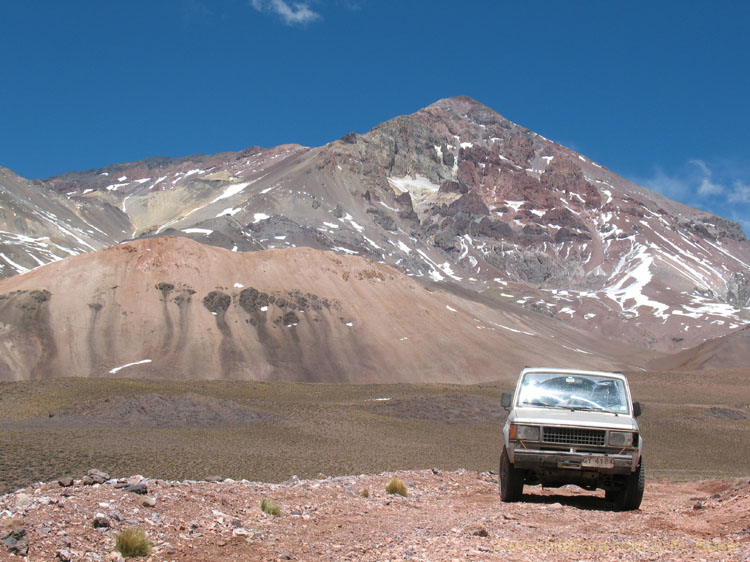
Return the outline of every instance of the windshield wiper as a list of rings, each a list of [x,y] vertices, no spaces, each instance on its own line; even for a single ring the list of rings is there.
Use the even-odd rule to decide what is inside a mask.
[[[599,412],[610,413],[617,415],[619,414],[611,410],[608,410],[600,407],[580,406],[565,406],[572,411],[595,411]]]

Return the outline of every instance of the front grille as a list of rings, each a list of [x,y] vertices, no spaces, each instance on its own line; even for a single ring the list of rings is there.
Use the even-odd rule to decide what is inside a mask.
[[[569,428],[549,427],[543,427],[543,442],[579,445],[587,445],[604,446],[605,442],[605,431],[600,430]]]

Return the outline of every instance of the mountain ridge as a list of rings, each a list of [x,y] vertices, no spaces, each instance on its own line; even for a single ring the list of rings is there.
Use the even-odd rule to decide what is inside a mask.
[[[67,376],[136,376],[187,379],[226,379],[317,382],[477,382],[497,379],[499,354],[505,366],[523,367],[525,350],[535,349],[560,362],[631,369],[644,364],[631,351],[531,313],[520,314],[511,307],[490,307],[425,287],[396,269],[361,258],[306,248],[290,248],[238,253],[173,236],[138,240],[67,259],[0,282],[0,315],[6,328],[0,336],[0,380],[21,380]]]
[[[48,190],[50,197],[74,209],[109,209],[93,226],[119,221],[88,248],[73,239],[68,249],[81,253],[127,241],[172,235],[240,252],[299,247],[356,255],[394,268],[425,285],[439,287],[459,295],[477,294],[479,300],[545,316],[578,330],[590,330],[647,351],[676,352],[729,333],[750,321],[750,247],[737,223],[686,206],[626,180],[584,156],[504,118],[494,110],[466,96],[441,99],[412,114],[399,116],[377,125],[364,134],[351,133],[317,148],[291,145],[176,158],[155,158],[31,181],[17,180],[14,189]],[[41,253],[41,242],[7,237],[0,240],[0,254],[25,270],[61,257]],[[78,231],[59,219],[60,236],[97,230],[82,223]],[[37,212],[31,199],[27,215],[44,224],[55,221]],[[7,276],[19,271],[6,261],[0,275]],[[0,229],[17,236],[8,225]]]

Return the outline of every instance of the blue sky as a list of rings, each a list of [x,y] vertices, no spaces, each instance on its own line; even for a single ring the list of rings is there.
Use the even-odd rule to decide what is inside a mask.
[[[30,179],[158,155],[177,156],[294,142],[319,146],[352,130],[362,132],[395,115],[414,112],[440,98],[468,94],[512,120],[576,150],[620,174],[684,202],[740,221],[750,235],[750,2],[580,2],[328,0],[130,0],[61,2],[31,0],[3,2],[0,8],[0,164]]]

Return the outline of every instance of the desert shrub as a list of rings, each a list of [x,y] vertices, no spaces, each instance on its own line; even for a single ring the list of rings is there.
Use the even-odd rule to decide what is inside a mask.
[[[260,507],[263,512],[275,516],[281,516],[281,508],[275,500],[267,498],[263,498]]]
[[[116,538],[115,550],[119,551],[123,557],[148,556],[152,549],[152,544],[143,529],[135,527],[130,527],[123,530]]]
[[[386,486],[386,492],[390,494],[397,494],[406,497],[407,495],[407,488],[405,484],[401,479],[394,477],[390,481]]]
[[[369,496],[370,494],[368,489],[362,489],[359,494],[361,497],[365,498],[369,498]]]

